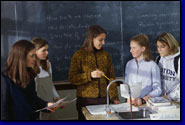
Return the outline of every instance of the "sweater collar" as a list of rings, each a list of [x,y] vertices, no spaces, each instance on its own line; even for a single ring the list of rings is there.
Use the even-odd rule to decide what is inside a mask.
[[[167,60],[169,60],[175,58],[175,57],[180,55],[180,47],[178,47],[178,51],[179,50],[176,54],[170,55],[166,57],[161,57]]]
[[[94,53],[95,53],[99,52],[103,50],[103,48],[99,49],[97,49],[94,47],[93,46]]]

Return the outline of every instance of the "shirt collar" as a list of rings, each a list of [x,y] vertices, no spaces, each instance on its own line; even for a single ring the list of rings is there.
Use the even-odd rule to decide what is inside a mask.
[[[139,61],[138,61],[135,59],[134,59],[136,63],[140,64],[145,61],[144,58],[142,59]]]

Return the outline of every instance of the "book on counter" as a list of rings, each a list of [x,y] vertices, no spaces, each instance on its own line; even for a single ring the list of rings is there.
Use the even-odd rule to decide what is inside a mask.
[[[156,106],[152,106],[150,102],[149,104],[148,100],[146,103],[147,105],[148,106],[154,111],[158,112],[170,110],[175,109],[177,109],[177,106],[175,104],[169,105]]]
[[[162,106],[171,105],[171,102],[167,99],[163,97],[152,97],[148,99],[148,102],[153,106]]]

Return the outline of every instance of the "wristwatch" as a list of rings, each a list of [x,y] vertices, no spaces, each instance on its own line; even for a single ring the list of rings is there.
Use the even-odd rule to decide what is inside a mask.
[[[147,102],[142,98],[141,97],[142,104],[145,104]]]

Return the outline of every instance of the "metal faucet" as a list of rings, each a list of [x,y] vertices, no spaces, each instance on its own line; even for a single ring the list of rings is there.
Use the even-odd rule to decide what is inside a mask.
[[[128,91],[130,99],[131,99],[131,92],[129,84],[125,83],[123,79],[117,79],[112,81],[108,84],[107,89],[107,100],[106,113],[106,115],[107,119],[110,115],[109,111],[110,113],[109,100],[109,89],[112,84],[116,82],[121,82],[128,86]]]

